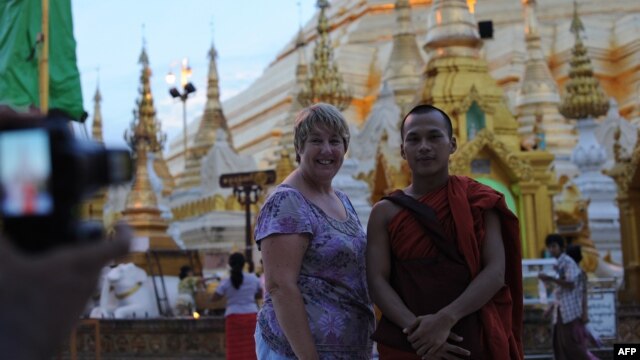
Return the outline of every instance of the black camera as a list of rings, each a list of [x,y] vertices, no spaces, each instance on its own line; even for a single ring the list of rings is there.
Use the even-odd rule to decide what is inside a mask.
[[[27,252],[36,253],[64,243],[76,243],[101,237],[101,226],[79,221],[79,207],[82,200],[86,199],[103,186],[131,181],[132,175],[132,163],[129,151],[108,149],[99,143],[75,139],[71,131],[69,121],[63,118],[50,117],[37,121],[1,121],[0,126],[0,213],[3,231],[18,247]]]

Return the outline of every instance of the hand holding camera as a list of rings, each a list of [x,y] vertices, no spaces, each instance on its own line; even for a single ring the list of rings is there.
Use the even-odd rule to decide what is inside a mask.
[[[68,120],[58,117],[43,118],[33,115],[21,115],[6,109],[0,111],[0,216],[3,220],[3,231],[22,250],[33,253],[42,252],[62,243],[76,243],[101,238],[100,227],[80,221],[78,208],[82,200],[87,198],[101,187],[130,181],[132,177],[132,165],[129,151],[108,149],[101,144],[89,141],[79,141],[73,137]]]
[[[16,113],[0,106],[0,231],[0,329],[0,355],[13,359],[36,359],[49,357],[75,324],[95,286],[101,269],[110,261],[127,253],[132,235],[128,225],[117,224],[113,238],[107,241],[100,232],[89,232],[77,215],[80,201],[102,186],[129,181],[131,177],[131,159],[127,150],[108,150],[98,144],[74,140],[66,120]],[[87,240],[102,240],[88,244]]]

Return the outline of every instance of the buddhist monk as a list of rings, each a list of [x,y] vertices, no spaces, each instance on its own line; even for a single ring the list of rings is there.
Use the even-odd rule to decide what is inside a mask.
[[[383,315],[372,338],[377,341],[380,359],[523,359],[523,351],[521,337],[523,309],[520,242],[518,220],[507,207],[502,194],[467,177],[448,175],[449,158],[457,149],[449,116],[438,108],[428,105],[418,105],[407,114],[401,125],[401,155],[407,161],[412,173],[412,184],[404,189],[395,191],[374,205],[369,221],[366,266],[368,285],[372,299]]]

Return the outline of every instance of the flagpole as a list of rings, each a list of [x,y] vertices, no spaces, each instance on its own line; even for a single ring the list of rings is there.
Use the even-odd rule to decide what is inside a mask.
[[[42,41],[42,46],[40,54],[39,67],[39,83],[40,109],[41,113],[46,114],[48,111],[49,89],[49,0],[42,0],[42,27],[41,31]]]

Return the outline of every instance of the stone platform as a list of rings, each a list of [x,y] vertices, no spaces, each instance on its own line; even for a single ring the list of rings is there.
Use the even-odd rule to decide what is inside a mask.
[[[82,320],[70,340],[55,359],[85,360],[91,359],[116,360],[151,359],[225,359],[225,336],[223,316],[206,316],[197,320],[188,318],[125,320]],[[549,319],[544,317],[542,308],[526,307],[523,330],[523,339],[525,351],[525,359],[552,359],[552,328]],[[640,343],[640,305],[617,305],[617,339],[605,340],[603,348],[591,351],[602,360],[613,358],[613,343]]]
[[[82,320],[78,325],[74,333],[55,359],[86,360],[90,359],[113,360],[154,359],[185,359],[189,360],[204,359],[225,359],[225,336],[224,317],[219,316],[203,317],[197,320],[188,318],[126,320],[96,320],[92,319]]]

